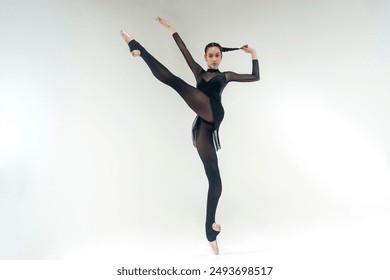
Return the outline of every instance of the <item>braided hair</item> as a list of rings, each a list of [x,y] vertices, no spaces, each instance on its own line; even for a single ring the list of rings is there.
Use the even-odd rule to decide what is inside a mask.
[[[212,47],[218,47],[222,54],[223,51],[224,52],[232,51],[242,49],[240,48],[231,48],[223,47],[219,44],[214,42],[210,42],[212,43],[207,44],[205,48],[205,54],[209,48]]]

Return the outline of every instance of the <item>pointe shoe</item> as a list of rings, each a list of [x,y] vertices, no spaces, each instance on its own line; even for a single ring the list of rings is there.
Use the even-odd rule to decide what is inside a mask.
[[[213,241],[209,242],[209,243],[214,254],[217,255],[219,254],[219,250],[217,242],[217,240]]]
[[[219,250],[217,240],[213,240],[215,241],[209,241],[209,243],[214,254],[217,255],[219,254]],[[212,229],[217,232],[219,232],[215,235],[218,235],[220,233],[221,229],[221,225],[216,223],[213,223],[212,225]]]
[[[134,39],[125,31],[121,30],[121,35],[124,40],[127,44],[132,40]]]
[[[121,35],[125,42],[128,44],[133,40],[133,36],[132,38],[126,31],[121,30]],[[133,50],[132,52],[131,50],[131,54],[135,57],[141,56],[139,55],[141,54],[139,50]]]

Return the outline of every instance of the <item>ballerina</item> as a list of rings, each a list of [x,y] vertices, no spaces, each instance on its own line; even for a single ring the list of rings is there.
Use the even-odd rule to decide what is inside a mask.
[[[197,115],[193,124],[192,131],[192,139],[204,166],[205,171],[209,184],[207,200],[205,230],[207,239],[214,254],[219,254],[219,250],[216,238],[221,231],[221,225],[215,222],[216,211],[218,203],[222,190],[222,183],[218,163],[217,152],[220,147],[219,132],[219,128],[224,116],[224,109],[221,102],[221,94],[226,85],[231,81],[242,82],[250,82],[260,80],[259,67],[256,50],[245,45],[240,48],[223,48],[219,43],[209,43],[205,48],[205,53],[204,57],[208,68],[205,70],[195,61],[173,25],[159,16],[155,19],[164,27],[170,31],[174,39],[196,79],[197,83],[196,87],[190,85],[178,77],[174,75],[163,65],[157,60],[138,42],[125,31],[121,31],[121,35],[130,48],[131,54],[135,57],[141,57],[146,63],[156,78],[176,91]],[[230,71],[221,72],[218,68],[222,59],[222,52],[235,50],[241,50],[252,55],[252,74],[240,74]]]

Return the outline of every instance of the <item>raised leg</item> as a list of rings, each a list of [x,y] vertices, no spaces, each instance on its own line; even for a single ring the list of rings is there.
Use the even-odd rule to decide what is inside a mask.
[[[190,85],[178,77],[173,74],[163,65],[149,53],[146,49],[130,36],[126,33],[122,31],[122,36],[128,44],[133,55],[140,55],[149,67],[155,77],[162,82],[167,85],[173,88],[184,100],[188,105],[197,115],[206,120],[210,122],[214,121],[213,113],[211,108],[210,101],[209,97],[201,91]]]

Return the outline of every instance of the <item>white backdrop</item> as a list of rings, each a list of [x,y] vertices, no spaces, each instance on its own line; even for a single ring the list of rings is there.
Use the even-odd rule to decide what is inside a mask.
[[[262,260],[269,265],[279,266],[279,275],[290,275],[292,268],[307,265],[305,273],[292,279],[325,275],[321,268],[332,267],[340,276],[384,275],[381,269],[384,253],[390,249],[388,238],[390,167],[389,98],[390,0],[275,1],[176,1],[172,0],[146,1],[0,0],[0,260],[29,260],[126,259],[135,265],[150,261],[227,262]],[[223,229],[219,239],[221,256],[211,256],[203,231],[207,185],[202,165],[191,143],[190,130],[194,114],[173,90],[157,81],[141,59],[133,59],[119,33],[122,28],[132,34],[157,58],[173,72],[194,85],[194,78],[169,33],[153,20],[158,14],[174,24],[196,60],[204,66],[203,47],[212,40],[231,47],[248,43],[257,49],[260,62],[261,82],[229,85],[222,95],[226,113],[221,129],[222,150],[218,152],[223,183],[223,192],[217,215]],[[244,73],[251,72],[250,55],[240,52],[225,53],[220,69]],[[375,271],[361,270],[363,265],[376,265]]]

